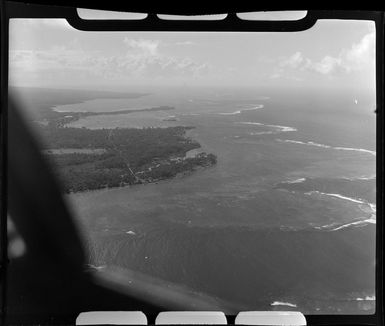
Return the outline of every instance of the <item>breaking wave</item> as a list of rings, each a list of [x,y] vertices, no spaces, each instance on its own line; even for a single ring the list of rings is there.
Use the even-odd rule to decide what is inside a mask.
[[[373,295],[374,296],[367,296],[363,298],[359,297],[354,300],[358,301],[375,301],[376,299],[377,298]]]
[[[370,217],[343,224],[334,223],[322,226],[315,227],[315,229],[322,230],[332,231],[336,231],[347,228],[353,226],[364,226],[370,224],[376,224],[376,205],[368,202],[364,200],[349,197],[338,194],[330,193],[325,193],[318,191],[311,191],[303,194],[308,195],[318,194],[341,199],[356,203],[361,205],[365,205],[369,206],[371,213],[372,213]]]
[[[305,195],[319,194],[322,195],[334,197],[346,200],[357,203],[362,204],[368,204],[367,202],[361,199],[357,199],[345,196],[338,194],[330,193],[326,193],[318,191],[312,191],[308,192],[305,192]]]
[[[372,224],[376,224],[376,219],[372,218],[368,218],[370,219],[361,220],[345,224],[339,226],[330,230],[331,231],[335,231],[339,230],[352,226],[358,226],[364,224],[362,225]]]
[[[256,132],[252,132],[248,135],[254,135],[273,134],[277,134],[283,132],[297,131],[297,129],[292,127],[287,126],[275,125],[266,124],[255,122],[236,122],[237,124],[248,125],[262,126],[272,128],[276,130],[266,131]]]
[[[350,180],[350,181],[361,180],[372,180],[376,179],[376,175],[374,174],[375,175],[368,176],[352,177],[343,177],[343,179]]]
[[[370,154],[374,156],[376,156],[376,151],[369,150],[365,149],[358,148],[340,147],[338,147],[327,145],[314,142],[311,141],[307,142],[292,140],[288,140],[277,139],[277,141],[288,143],[298,144],[311,146],[323,148],[339,150],[348,151],[353,151],[362,152]]]
[[[286,302],[275,301],[269,305],[274,306],[287,306],[295,308],[297,307],[297,305],[292,303]]]
[[[376,224],[376,220],[375,217],[369,217],[371,218],[356,221],[344,224],[333,223],[331,224],[321,226],[313,227],[318,230],[329,231],[336,231],[350,227],[365,226],[369,224]]]
[[[240,114],[245,111],[251,111],[261,109],[265,106],[262,104],[260,104],[256,106],[251,108],[245,108],[232,112],[223,112],[217,113],[220,115],[236,115]]]
[[[291,184],[302,183],[306,181],[306,178],[299,178],[297,179],[289,180],[281,182],[282,183]]]

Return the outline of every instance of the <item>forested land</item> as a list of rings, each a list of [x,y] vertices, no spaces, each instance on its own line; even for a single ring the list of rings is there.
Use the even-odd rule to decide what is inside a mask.
[[[212,154],[201,153],[192,158],[185,158],[186,153],[191,150],[200,147],[199,143],[185,136],[185,132],[193,127],[179,127],[131,129],[124,128],[108,129],[99,129],[93,130],[85,128],[60,127],[49,125],[40,127],[46,157],[53,163],[54,169],[62,183],[65,192],[73,192],[134,184],[146,183],[174,177],[179,174],[193,171],[199,167],[207,167],[216,163],[216,157]],[[74,153],[56,154],[49,154],[46,150],[68,148],[74,149]],[[104,152],[92,154],[80,152],[85,149],[104,149]]]

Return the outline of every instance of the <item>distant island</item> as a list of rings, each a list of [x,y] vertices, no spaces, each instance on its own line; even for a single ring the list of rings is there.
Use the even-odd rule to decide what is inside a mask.
[[[57,127],[62,127],[67,124],[89,116],[106,115],[113,115],[128,114],[136,112],[166,111],[175,109],[174,107],[166,106],[159,106],[157,107],[146,108],[140,109],[131,109],[111,111],[93,112],[60,112],[52,110],[50,116],[43,121],[52,125],[53,123]]]

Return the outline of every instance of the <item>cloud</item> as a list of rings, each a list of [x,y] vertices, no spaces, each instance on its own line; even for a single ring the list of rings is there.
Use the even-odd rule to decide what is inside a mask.
[[[307,69],[313,70],[319,73],[324,75],[334,73],[342,70],[343,64],[342,58],[338,57],[325,56],[320,62],[311,63],[313,62],[309,61],[306,67],[303,67]]]
[[[345,49],[340,52],[338,56],[334,57],[330,56],[326,56],[319,62],[309,65],[309,68],[314,70],[322,74],[330,74],[342,72],[348,73],[356,71],[361,71],[368,68],[370,66],[374,67],[375,53],[375,33],[371,32],[363,37],[358,43],[352,45],[350,49]]]
[[[305,60],[301,52],[297,52],[288,58],[283,59],[280,63],[280,66],[283,67],[289,67],[295,69],[299,67],[304,61]]]
[[[182,58],[163,56],[153,56],[145,57],[129,56],[131,55],[119,59],[119,63],[124,68],[125,72],[138,77],[162,78],[166,77],[170,78],[186,76],[194,77],[206,74],[209,70],[209,65],[205,63],[198,63],[189,58]]]
[[[140,39],[138,40],[125,37],[123,41],[126,46],[127,46],[128,50],[134,52],[134,53],[138,52],[142,54],[143,55],[149,55],[153,56],[158,54],[158,49],[160,44],[160,40],[150,40]]]
[[[9,53],[10,66],[10,70],[15,69],[22,69],[28,71],[33,71],[50,69],[55,68],[63,68],[69,65],[76,66],[81,66],[83,58],[79,54],[72,51],[59,51],[55,50],[47,51],[25,50],[14,50]]]
[[[96,77],[108,80],[113,80],[122,81],[134,78],[143,80],[165,78],[169,79],[185,77],[194,78],[206,75],[211,71],[211,66],[203,62],[197,62],[188,57],[180,57],[164,55],[159,50],[161,42],[156,40],[148,40],[124,38],[123,42],[128,50],[118,55],[104,55],[98,51],[83,51],[79,42],[72,42],[66,46],[53,47],[48,50],[11,50],[9,55],[10,63],[10,78],[14,84],[17,84],[17,79],[28,74],[36,76],[51,76],[53,71],[58,77],[68,78],[68,70],[73,74],[72,80]]]
[[[279,63],[279,68],[276,69],[271,76],[272,79],[282,77],[285,73],[291,73],[307,71],[312,71],[322,75],[328,75],[330,76],[343,73],[360,72],[369,69],[374,69],[375,57],[375,32],[373,31],[365,35],[359,42],[354,44],[348,49],[343,49],[335,56],[326,55],[320,61],[313,61],[309,58],[305,57],[301,52],[297,52],[290,56],[285,58],[282,58]]]
[[[351,49],[347,51],[343,51],[341,55],[342,58],[345,63],[345,69],[349,71],[359,69],[364,66],[368,64],[373,64],[375,57],[375,32],[371,32],[363,37],[359,43],[353,45]]]

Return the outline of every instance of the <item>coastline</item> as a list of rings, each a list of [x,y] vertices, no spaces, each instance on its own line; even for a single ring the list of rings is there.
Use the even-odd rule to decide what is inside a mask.
[[[154,183],[167,179],[177,178],[194,172],[200,169],[216,164],[217,158],[214,154],[203,152],[200,144],[191,138],[186,136],[186,131],[194,127],[143,128],[139,129],[128,128],[116,129],[103,129],[93,130],[85,128],[55,127],[42,127],[45,133],[45,138],[51,141],[43,151],[47,158],[53,162],[54,170],[62,184],[64,193],[74,193],[132,185]],[[73,147],[74,143],[78,148]]]
[[[82,194],[102,192],[106,191],[115,190],[123,188],[135,187],[154,185],[161,183],[163,184],[166,183],[171,182],[175,180],[191,176],[200,171],[212,168],[214,165],[203,167],[199,166],[195,168],[195,169],[191,171],[192,170],[181,172],[180,172],[174,176],[169,178],[160,179],[152,181],[142,183],[132,184],[127,184],[119,186],[115,186],[109,187],[110,186],[94,189],[90,189],[77,191],[65,192],[64,195],[71,195]]]

